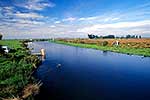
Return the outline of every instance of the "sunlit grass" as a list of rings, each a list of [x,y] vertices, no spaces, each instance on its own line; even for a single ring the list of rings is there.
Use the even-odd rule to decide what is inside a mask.
[[[19,40],[0,40],[0,45],[5,45],[13,49],[22,48],[21,43]]]

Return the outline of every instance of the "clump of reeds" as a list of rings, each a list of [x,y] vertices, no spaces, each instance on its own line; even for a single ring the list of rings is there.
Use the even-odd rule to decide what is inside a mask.
[[[39,93],[40,87],[42,84],[43,83],[39,82],[35,84],[30,84],[25,87],[22,93],[21,99],[22,98],[24,99],[32,95],[35,95]]]
[[[40,90],[40,88],[42,84],[43,83],[39,82],[34,84],[29,84],[26,86],[24,88],[22,92],[22,95],[20,96],[16,96],[18,97],[13,96],[12,98],[6,98],[8,99],[2,98],[0,100],[2,99],[3,100],[24,100],[28,98],[29,97],[30,97],[34,96],[38,94]]]
[[[18,97],[12,97],[14,98],[2,99],[3,100],[23,100]]]

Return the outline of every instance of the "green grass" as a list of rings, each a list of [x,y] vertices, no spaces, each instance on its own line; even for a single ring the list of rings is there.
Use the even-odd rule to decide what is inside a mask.
[[[17,96],[22,89],[28,84],[35,81],[34,80],[32,76],[31,78],[31,74],[33,70],[33,64],[36,64],[36,66],[39,62],[38,58],[35,56],[29,55],[27,50],[23,47],[22,42],[21,42],[17,40],[1,40],[0,43],[0,45],[6,45],[12,49],[16,50],[15,51],[11,53],[5,54],[0,55],[0,98],[5,98],[12,97],[12,95]]]
[[[21,43],[19,40],[0,40],[0,45],[5,45],[13,49],[22,48]]]
[[[50,41],[53,42],[57,43],[62,44],[73,46],[85,48],[90,48],[100,50],[106,51],[110,51],[119,53],[123,53],[133,55],[135,55],[145,56],[148,57],[146,56],[150,57],[150,48],[127,48],[129,47],[124,48],[117,46],[119,47],[113,46],[115,47],[106,46],[102,46],[94,44],[88,44],[74,43],[67,42],[61,41],[56,41],[58,40],[54,41]]]

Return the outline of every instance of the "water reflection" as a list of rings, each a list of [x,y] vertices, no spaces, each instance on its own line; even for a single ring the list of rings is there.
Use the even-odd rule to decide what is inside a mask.
[[[103,52],[103,56],[107,56],[108,52],[109,51],[101,51]]]
[[[46,55],[42,55],[41,58],[42,61],[45,61],[46,57]]]

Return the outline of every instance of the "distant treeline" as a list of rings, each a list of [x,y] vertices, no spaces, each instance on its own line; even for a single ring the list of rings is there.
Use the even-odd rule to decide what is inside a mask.
[[[49,41],[51,39],[20,39],[25,42],[29,42],[40,41]]]
[[[127,38],[125,39],[132,38],[142,38],[141,35],[129,35],[118,37],[117,37],[114,35],[101,36],[90,34],[88,34],[88,37],[91,39],[99,39],[100,38],[107,39],[120,38]]]

